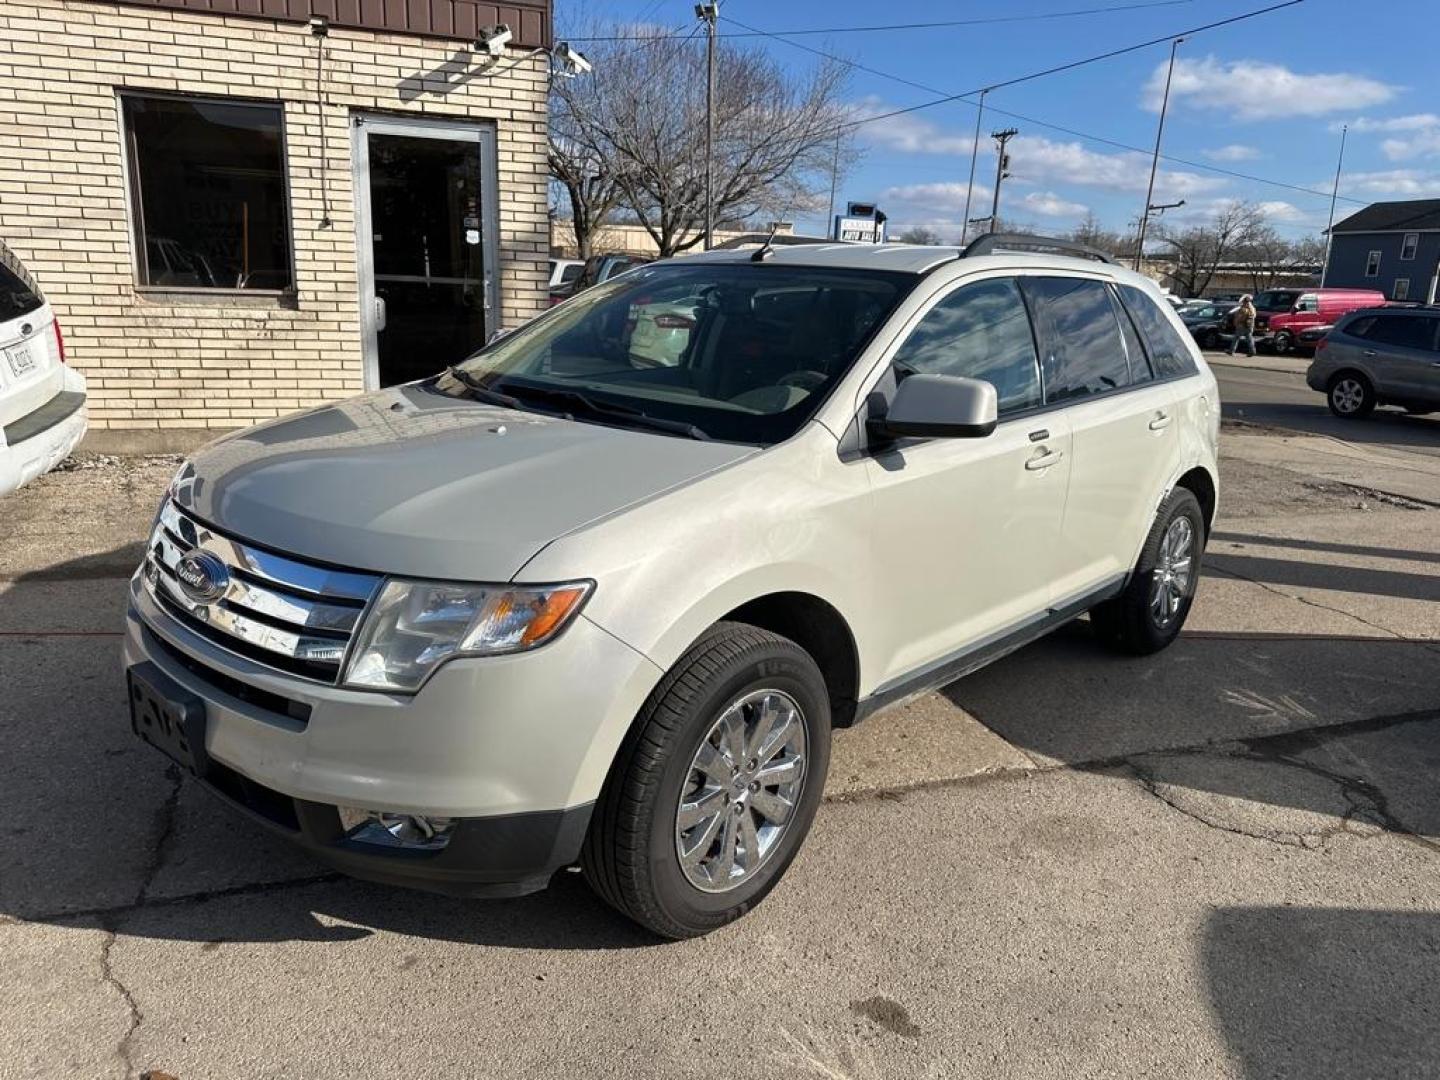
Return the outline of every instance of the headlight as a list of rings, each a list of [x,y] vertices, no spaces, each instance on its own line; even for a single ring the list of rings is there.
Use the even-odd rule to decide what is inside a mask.
[[[391,579],[387,581],[364,619],[347,668],[345,684],[352,687],[415,692],[441,663],[456,657],[505,654],[533,649],[556,637],[580,610],[593,585],[586,581],[543,586],[463,585]]]

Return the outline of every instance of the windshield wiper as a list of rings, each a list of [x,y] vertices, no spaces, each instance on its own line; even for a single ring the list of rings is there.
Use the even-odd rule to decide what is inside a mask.
[[[482,402],[518,410],[523,408],[520,401],[515,397],[488,388],[479,380],[468,372],[456,366],[447,367],[448,373],[465,387],[469,395]]]
[[[704,430],[689,422],[653,417],[631,406],[597,400],[577,390],[556,387],[523,385],[511,387],[520,394],[537,397],[556,403],[577,406],[591,415],[616,419],[632,425],[654,431],[682,435],[689,438],[705,441],[711,437]]]

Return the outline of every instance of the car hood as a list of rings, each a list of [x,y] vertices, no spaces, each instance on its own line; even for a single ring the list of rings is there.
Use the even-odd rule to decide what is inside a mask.
[[[756,452],[754,447],[694,440],[578,422],[452,398],[413,385],[379,391],[252,428],[220,440],[193,456],[172,486],[178,503],[211,525],[238,538],[290,554],[343,567],[410,576],[476,581],[507,581],[542,547],[562,534],[646,500]]]

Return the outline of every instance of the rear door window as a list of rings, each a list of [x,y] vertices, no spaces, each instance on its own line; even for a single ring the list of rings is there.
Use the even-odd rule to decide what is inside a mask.
[[[894,356],[892,363],[899,379],[911,374],[936,374],[973,378],[989,382],[996,387],[1001,415],[1031,408],[1041,404],[1039,369],[1028,313],[1014,279],[992,279],[960,287],[938,302],[922,318]]]
[[[1189,344],[1174,327],[1155,301],[1143,290],[1134,286],[1121,284],[1117,288],[1126,309],[1134,319],[1146,342],[1150,360],[1157,378],[1181,377],[1194,374],[1196,369]]]
[[[4,245],[0,243],[0,322],[5,322],[22,317],[40,308],[45,301],[38,286],[17,258]]]
[[[1111,299],[1121,331],[1128,363],[1131,383],[1138,383],[1150,380],[1153,376],[1140,335],[1131,318],[1124,309],[1116,293],[1112,289]]]
[[[1045,398],[1047,403],[1059,403],[1117,390],[1131,381],[1118,319],[1105,283],[1081,278],[1033,277],[1024,279],[1026,293],[1039,314],[1047,342],[1042,349]]]
[[[1431,350],[1435,349],[1435,333],[1436,319],[1417,316],[1387,315],[1375,316],[1375,321],[1365,336],[1369,340],[1398,347]]]

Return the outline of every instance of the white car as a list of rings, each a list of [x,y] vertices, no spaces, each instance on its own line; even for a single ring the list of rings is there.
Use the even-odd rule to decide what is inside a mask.
[[[1098,638],[1124,653],[1155,653],[1176,638],[1191,606],[1218,493],[1216,380],[1155,284],[1108,261],[1008,250],[990,235],[965,248],[838,244],[708,253],[641,267],[587,290],[434,379],[379,391],[229,436],[195,455],[175,477],[130,590],[124,653],[134,731],[255,820],[349,874],[472,897],[530,893],[576,862],[603,899],[663,937],[701,935],[751,910],[779,881],[807,834],[825,786],[832,731],[974,670],[1088,611]],[[633,306],[703,296],[673,366],[632,354]],[[1145,692],[1132,665],[1097,677],[1120,694]]]
[[[0,497],[55,467],[69,455],[86,431],[86,386],[84,378],[65,364],[62,330],[40,288],[12,251],[0,240]]]
[[[584,262],[580,260],[557,258],[551,258],[548,263],[550,274],[548,284],[548,289],[554,289],[563,285],[568,285],[577,279],[584,267]]]

